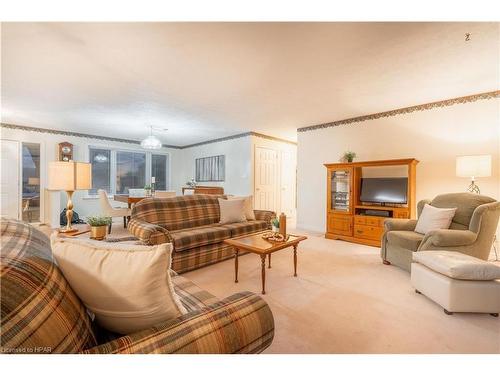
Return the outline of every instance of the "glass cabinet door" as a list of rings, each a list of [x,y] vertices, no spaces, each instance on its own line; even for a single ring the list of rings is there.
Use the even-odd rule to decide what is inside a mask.
[[[350,210],[350,202],[351,180],[351,170],[347,169],[342,170],[333,170],[331,174],[331,190],[331,205],[330,209],[334,211],[349,212]]]

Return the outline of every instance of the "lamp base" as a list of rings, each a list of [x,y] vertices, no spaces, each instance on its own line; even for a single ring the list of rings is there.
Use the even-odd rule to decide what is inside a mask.
[[[74,228],[71,228],[69,229],[65,227],[63,228],[59,228],[58,231],[60,233],[71,233],[78,232],[78,229]]]
[[[473,193],[480,194],[480,190],[478,186],[475,183],[473,179],[467,190],[469,192]]]

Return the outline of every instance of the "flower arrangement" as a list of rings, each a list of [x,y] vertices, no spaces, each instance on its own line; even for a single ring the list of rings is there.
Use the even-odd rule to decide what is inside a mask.
[[[99,216],[91,216],[86,218],[89,225],[93,227],[106,226],[111,225],[111,217]]]
[[[279,228],[279,219],[276,217],[272,219],[271,222],[272,227],[273,231],[277,232]]]
[[[343,159],[348,162],[353,162],[354,158],[357,156],[355,152],[350,151],[346,151],[343,155]]]
[[[187,186],[192,188],[196,187],[197,183],[193,177],[191,180],[186,182],[186,184]]]

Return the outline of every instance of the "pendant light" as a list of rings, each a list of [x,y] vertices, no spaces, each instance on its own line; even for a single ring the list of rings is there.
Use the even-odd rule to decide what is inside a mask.
[[[141,142],[141,147],[145,149],[159,149],[163,146],[161,142],[157,137],[153,135],[153,128],[154,127],[150,126],[150,135],[143,140]]]

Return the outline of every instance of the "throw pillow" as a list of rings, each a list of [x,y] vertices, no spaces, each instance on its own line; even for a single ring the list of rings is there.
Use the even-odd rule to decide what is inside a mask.
[[[230,200],[218,198],[220,210],[220,224],[226,224],[242,222],[246,222],[245,208],[244,210],[245,201],[240,199],[241,200]]]
[[[228,196],[227,199],[230,200],[244,200],[244,207],[245,215],[247,220],[256,220],[255,215],[253,208],[253,196]]]
[[[448,229],[455,214],[457,208],[437,208],[432,206],[426,203],[419,218],[416,225],[415,232],[425,234],[430,231],[440,229]]]
[[[172,245],[168,243],[152,246],[118,243],[105,243],[88,239],[62,238],[55,233],[51,237],[52,252],[63,274],[73,289],[88,309],[95,314],[98,324],[111,331],[123,334],[127,334],[151,327],[156,324],[178,317],[186,312],[174,290],[170,274]]]

